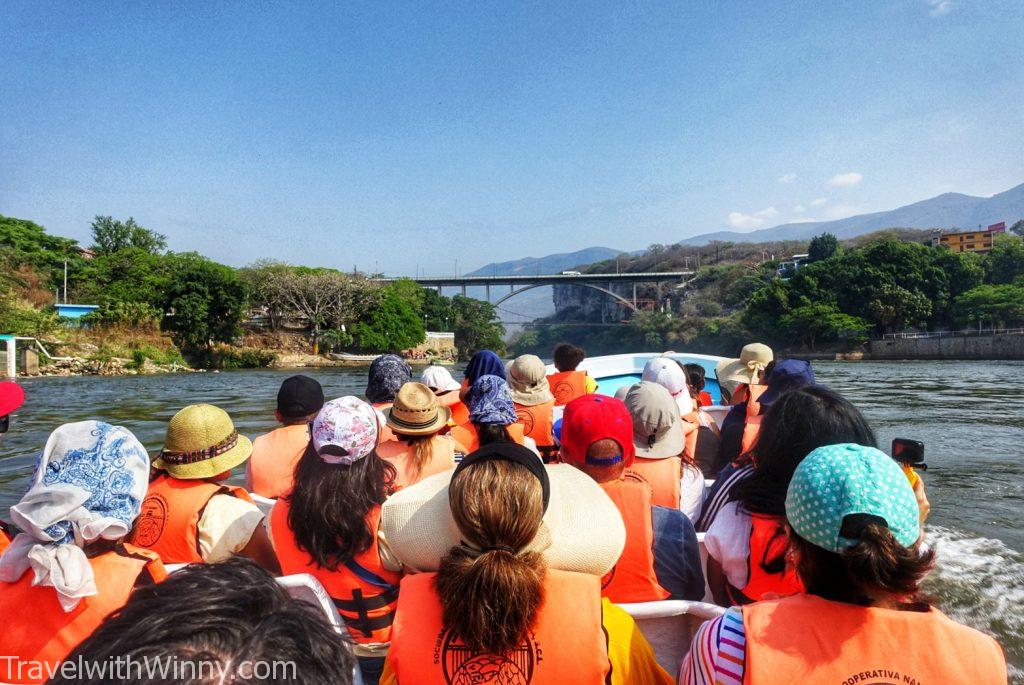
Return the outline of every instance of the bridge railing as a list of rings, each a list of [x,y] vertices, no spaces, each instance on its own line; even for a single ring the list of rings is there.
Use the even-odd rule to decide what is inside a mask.
[[[1024,335],[1024,327],[1011,328],[967,329],[955,331],[909,332],[883,334],[881,340],[904,339],[916,339],[962,337],[983,337],[997,335]]]

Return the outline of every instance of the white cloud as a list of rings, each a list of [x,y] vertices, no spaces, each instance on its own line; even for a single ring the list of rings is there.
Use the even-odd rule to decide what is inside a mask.
[[[952,8],[952,0],[927,0],[930,9],[929,14],[934,17],[947,14]]]
[[[792,219],[789,223],[797,224],[802,223],[807,223],[818,222],[822,220],[814,217],[799,217]]]
[[[806,211],[806,207],[802,204],[798,204],[793,208],[793,212],[796,213],[802,213]]]
[[[794,182],[799,177],[794,173],[787,173],[778,178],[778,182],[785,184],[790,184]]]
[[[863,177],[860,173],[854,172],[845,172],[847,173],[838,174],[832,177],[828,182],[830,186],[837,187],[851,187],[860,183]]]
[[[778,211],[773,205],[762,210],[757,211],[751,214],[747,214],[740,212],[731,212],[728,216],[728,222],[735,228],[743,230],[747,230],[756,228],[760,226],[767,220],[777,215]]]
[[[827,203],[827,199],[823,197],[819,197],[811,201],[810,204],[813,207],[818,207],[823,205]]]

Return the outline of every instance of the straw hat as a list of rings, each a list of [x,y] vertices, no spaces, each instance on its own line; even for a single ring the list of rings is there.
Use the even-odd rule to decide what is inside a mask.
[[[550,483],[550,500],[538,533],[528,549],[542,552],[549,568],[604,576],[617,562],[625,544],[625,528],[619,511],[597,483],[585,473],[567,464],[546,465]],[[427,478],[392,495],[383,503],[379,529],[380,556],[386,567],[397,571],[401,566],[425,572],[438,570],[441,558],[464,540],[450,511],[448,488],[453,472],[447,471]]]
[[[393,406],[387,411],[387,424],[396,433],[404,435],[430,435],[437,432],[446,425],[452,414],[448,407],[440,406],[434,393],[423,383],[409,382],[401,387],[396,395]]]
[[[740,359],[724,360],[716,366],[716,375],[719,385],[725,387],[731,395],[739,384],[754,384],[757,380],[757,374],[764,370],[774,358],[773,351],[766,345],[759,343],[752,343],[742,347]]]
[[[524,406],[533,406],[554,401],[554,397],[550,391],[546,366],[540,358],[534,355],[521,355],[508,364],[507,373],[512,398],[515,403]]]
[[[210,478],[225,472],[246,461],[252,453],[252,444],[248,437],[238,434],[229,415],[221,408],[207,404],[198,404],[185,407],[173,416],[168,426],[164,447],[153,463],[154,468],[167,471],[172,477],[183,479],[197,479]]]

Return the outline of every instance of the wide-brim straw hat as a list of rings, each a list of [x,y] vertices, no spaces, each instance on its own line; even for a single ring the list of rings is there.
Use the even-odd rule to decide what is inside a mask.
[[[514,402],[522,406],[534,406],[554,401],[554,397],[550,390],[547,374],[547,367],[540,358],[534,355],[521,355],[507,365],[507,376],[511,395]]]
[[[398,391],[393,405],[386,413],[386,423],[395,433],[412,436],[435,434],[446,426],[452,414],[448,407],[440,405],[436,397],[429,387],[421,383],[410,382],[403,385]]]
[[[168,426],[164,447],[153,463],[153,467],[165,471],[176,479],[202,479],[216,476],[230,470],[246,461],[252,453],[252,443],[246,436],[238,434],[229,415],[221,408],[207,404],[198,404],[185,407],[173,416]]]
[[[542,552],[548,567],[603,576],[617,563],[625,544],[625,528],[621,514],[597,483],[585,473],[567,464],[546,465],[550,483],[550,500],[537,535],[527,549]],[[464,539],[457,526],[450,510],[448,488],[453,472],[447,471],[427,478],[392,495],[382,506],[379,530],[380,555],[386,567],[396,571],[403,567],[422,572],[438,571],[441,559]]]

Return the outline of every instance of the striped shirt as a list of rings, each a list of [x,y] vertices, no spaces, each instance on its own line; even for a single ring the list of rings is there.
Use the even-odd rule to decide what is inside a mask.
[[[732,607],[721,616],[705,623],[699,628],[693,640],[690,650],[683,663],[679,679],[679,685],[742,685],[745,671],[745,634],[742,616],[742,610],[738,607]]]
[[[737,468],[728,465],[715,481],[706,495],[701,513],[695,525],[697,532],[706,532],[714,519],[722,508],[733,499],[732,492],[734,486],[752,474],[754,470],[752,464]]]

